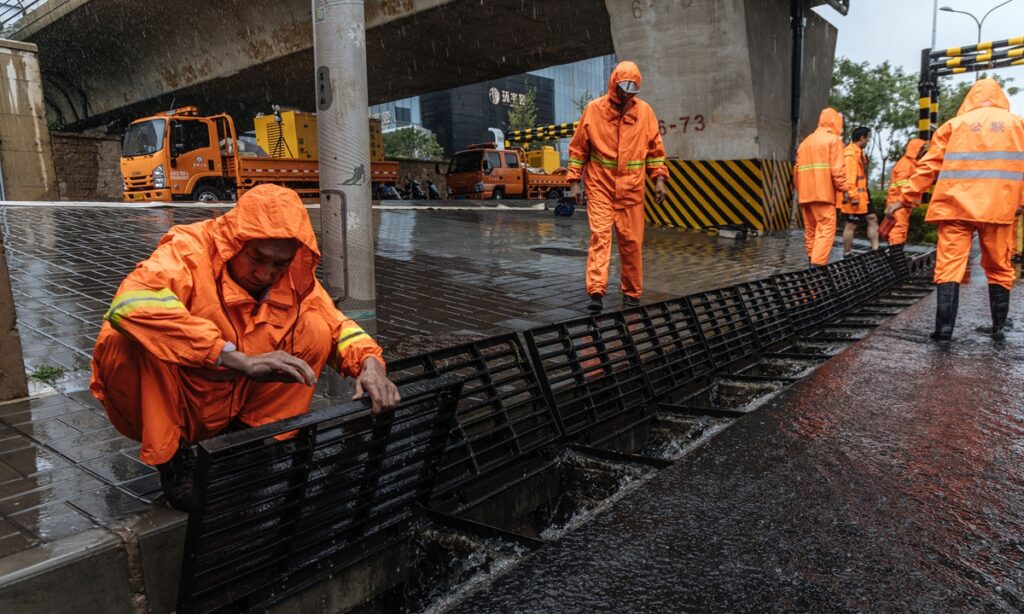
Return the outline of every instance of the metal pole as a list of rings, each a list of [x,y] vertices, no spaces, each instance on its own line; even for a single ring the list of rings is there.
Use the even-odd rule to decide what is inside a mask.
[[[801,99],[804,32],[803,0],[791,0],[791,18],[792,40],[791,69],[791,158],[795,163],[796,153],[799,143],[799,126]],[[799,206],[794,189],[790,215],[790,228],[797,228],[801,218]]]
[[[930,49],[935,49],[936,42],[937,22],[938,0],[934,0],[933,5],[933,18],[932,25],[931,42]]]
[[[371,202],[368,105],[364,0],[313,0],[314,48],[318,118],[318,136],[321,215],[321,245],[326,288],[337,306],[372,336],[376,330],[374,255],[372,206]],[[331,378],[330,394],[343,394],[345,388],[339,378]]]

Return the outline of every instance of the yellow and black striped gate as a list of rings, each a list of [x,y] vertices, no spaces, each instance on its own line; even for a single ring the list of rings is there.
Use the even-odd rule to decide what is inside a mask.
[[[747,159],[743,160],[668,160],[669,175],[666,199],[659,205],[653,200],[653,184],[649,178],[645,212],[649,224],[697,229],[728,225],[743,225],[762,231],[784,230],[790,227],[790,205],[793,188],[792,163],[788,161]]]

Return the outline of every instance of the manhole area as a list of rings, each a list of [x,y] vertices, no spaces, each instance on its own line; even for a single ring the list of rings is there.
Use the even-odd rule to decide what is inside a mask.
[[[529,250],[544,255],[562,256],[571,257],[586,257],[588,253],[587,251],[573,248],[561,247],[534,247]]]

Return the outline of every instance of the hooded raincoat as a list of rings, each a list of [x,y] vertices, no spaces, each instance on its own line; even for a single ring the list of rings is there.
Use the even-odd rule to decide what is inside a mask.
[[[1013,220],[1024,191],[1024,120],[1009,111],[1009,102],[997,81],[982,78],[973,85],[955,117],[938,128],[933,137],[927,153],[921,158],[902,193],[902,201],[909,205],[919,201],[921,194],[935,182],[935,187],[925,220],[939,225],[935,283],[962,282],[966,269],[973,233],[978,232],[982,253],[982,264],[990,283],[1011,288],[1014,277],[1011,261]]]
[[[169,229],[150,258],[140,263],[121,284],[109,308],[93,353],[91,391],[103,404],[114,426],[123,434],[141,442],[140,459],[153,465],[168,461],[177,449],[180,437],[192,443],[215,435],[235,419],[251,427],[307,412],[314,388],[302,384],[260,383],[217,365],[227,342],[249,355],[281,350],[304,359],[317,375],[328,362],[344,375],[358,376],[364,359],[371,356],[383,362],[381,349],[357,324],[338,311],[314,274],[321,256],[309,218],[296,192],[278,186],[264,185],[245,192],[235,208],[220,217]],[[230,277],[227,264],[252,239],[295,239],[301,244],[287,272],[257,300]]]
[[[657,118],[649,104],[635,97],[621,110],[612,106],[619,103],[616,91],[618,82],[629,81],[642,85],[642,75],[634,63],[626,61],[619,64],[610,75],[607,94],[590,102],[585,109],[569,146],[569,181],[584,180],[587,198],[587,210],[591,233],[587,266],[586,283],[588,295],[605,295],[610,258],[612,226],[616,231],[621,263],[622,289],[624,294],[639,298],[642,292],[642,245],[644,229],[644,208],[645,178],[668,177],[664,148]]]
[[[901,203],[901,192],[904,187],[909,184],[909,179],[915,169],[918,157],[926,144],[924,140],[917,138],[912,138],[908,143],[904,154],[893,167],[891,175],[891,182],[888,188],[886,200],[887,204]],[[905,207],[896,210],[892,215],[895,223],[889,235],[889,245],[903,245],[907,240],[911,210]]]
[[[841,137],[844,118],[832,108],[825,108],[820,115],[817,129],[801,142],[796,155],[794,181],[805,229],[805,246],[810,262],[815,265],[826,265],[832,249],[836,228],[836,197],[851,190],[847,177],[844,159],[844,148]]]

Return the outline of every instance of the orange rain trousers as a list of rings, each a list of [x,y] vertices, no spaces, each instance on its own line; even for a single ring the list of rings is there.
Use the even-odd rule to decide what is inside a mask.
[[[1012,224],[994,224],[965,221],[939,221],[938,223],[938,239],[934,280],[936,284],[950,282],[963,283],[965,276],[974,232],[978,233],[981,250],[981,263],[989,283],[1011,289],[1016,274],[1011,264],[1012,244]]]
[[[591,232],[586,270],[586,287],[588,295],[598,294],[603,296],[606,292],[611,251],[611,233],[614,226],[620,258],[621,288],[623,294],[640,299],[642,292],[642,246],[644,234],[644,205],[633,205],[616,208],[609,204],[590,201],[587,207],[588,220]]]
[[[158,360],[137,342],[105,326],[94,350],[93,364],[94,384],[91,389],[101,401],[112,424],[125,436],[141,442],[140,459],[152,465],[164,464],[175,454],[180,437],[191,443],[212,437],[225,429],[235,418],[250,426],[256,426],[303,414],[308,410],[315,387],[298,384],[257,382],[223,369],[202,369],[177,366]],[[296,327],[293,346],[287,348],[290,353],[306,361],[316,374],[320,374],[332,351],[332,326],[312,309],[302,312]]]
[[[891,216],[895,219],[895,224],[890,232],[888,241],[889,245],[898,245],[905,244],[907,240],[911,214],[911,209],[904,207],[894,212]]]
[[[803,219],[805,236],[805,246],[811,265],[827,265],[833,247],[836,233],[837,219],[837,210],[834,202],[813,202],[800,204]]]

